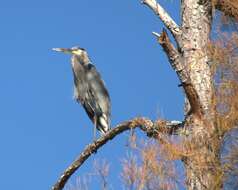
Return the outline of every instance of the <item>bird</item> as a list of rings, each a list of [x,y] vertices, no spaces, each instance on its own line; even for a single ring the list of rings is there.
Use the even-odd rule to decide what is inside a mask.
[[[106,134],[110,129],[111,107],[111,103],[109,94],[104,82],[96,68],[92,63],[88,55],[87,51],[83,48],[76,46],[71,48],[53,48],[54,51],[61,52],[68,54],[71,54],[71,63],[73,75],[74,83],[74,97],[76,101],[82,105],[90,119],[94,125],[94,140],[96,135],[96,128],[102,136]]]

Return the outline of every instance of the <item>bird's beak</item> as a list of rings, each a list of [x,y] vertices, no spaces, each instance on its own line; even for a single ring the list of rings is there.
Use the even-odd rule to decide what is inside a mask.
[[[69,54],[72,54],[72,49],[68,48],[52,48],[53,51],[61,52]]]

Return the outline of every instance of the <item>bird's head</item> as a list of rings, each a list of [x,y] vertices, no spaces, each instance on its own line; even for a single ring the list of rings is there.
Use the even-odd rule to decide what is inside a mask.
[[[72,59],[71,59],[72,61],[71,61],[73,68],[75,63],[76,62],[78,62],[83,65],[86,65],[90,63],[90,60],[86,51],[86,50],[77,46],[76,47],[68,48],[53,48],[54,51],[61,52],[68,54],[73,55]],[[74,61],[75,59],[78,61]]]
[[[76,55],[77,56],[82,57],[80,56],[85,56],[87,54],[86,50],[77,46],[76,47],[68,48],[53,48],[54,51],[61,52],[68,54]]]

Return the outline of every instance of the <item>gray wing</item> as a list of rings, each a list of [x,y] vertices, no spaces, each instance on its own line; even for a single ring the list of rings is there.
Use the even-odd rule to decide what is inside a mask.
[[[98,109],[94,111],[99,111],[107,117],[107,121],[109,125],[110,121],[111,111],[111,106],[109,94],[105,86],[104,82],[101,78],[100,74],[99,73],[96,69],[94,65],[90,64],[87,65],[87,70],[86,79],[87,79],[90,91],[91,91],[90,94],[95,100],[95,108]]]

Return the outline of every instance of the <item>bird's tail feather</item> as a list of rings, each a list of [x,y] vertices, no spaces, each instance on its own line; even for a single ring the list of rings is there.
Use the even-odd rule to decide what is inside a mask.
[[[107,123],[107,119],[105,115],[103,113],[103,115],[99,117],[99,119],[97,123],[98,124],[97,127],[101,134],[103,135],[110,130],[110,127],[108,121]]]

